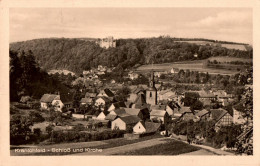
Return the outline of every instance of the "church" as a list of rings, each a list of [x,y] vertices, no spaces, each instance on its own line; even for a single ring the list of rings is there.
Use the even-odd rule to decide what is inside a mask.
[[[157,90],[155,86],[154,76],[154,72],[152,72],[151,75],[151,77],[149,81],[149,86],[147,90],[146,91],[146,103],[152,105],[157,105]]]

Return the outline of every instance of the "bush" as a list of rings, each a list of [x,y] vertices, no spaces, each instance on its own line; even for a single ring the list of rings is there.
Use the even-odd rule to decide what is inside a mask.
[[[124,136],[122,135],[126,132],[125,131],[119,130],[112,130],[112,131],[94,132],[95,133],[82,132],[70,131],[66,132],[60,131],[54,131],[51,138],[52,138],[52,141],[56,143],[69,142],[79,142],[96,141],[105,140],[113,138],[119,138]]]

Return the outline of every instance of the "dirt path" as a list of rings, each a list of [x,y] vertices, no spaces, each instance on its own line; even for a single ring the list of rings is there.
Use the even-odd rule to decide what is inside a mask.
[[[193,146],[199,147],[203,149],[204,149],[204,150],[216,155],[229,155],[233,156],[235,154],[228,152],[218,149],[208,146],[205,145],[191,144]],[[189,143],[187,141],[181,141],[187,144]],[[176,138],[172,138],[170,139],[173,139],[180,141],[182,140],[175,139]]]
[[[166,139],[169,139],[167,138],[155,138],[157,139],[146,140],[148,141],[143,141],[136,143],[125,145],[117,147],[105,149],[102,150],[102,152],[91,152],[93,151],[85,152],[76,154],[72,154],[77,156],[82,155],[106,155],[121,154],[130,151],[132,151],[148,147],[153,146],[159,144],[161,144],[166,143]]]
[[[188,155],[192,155],[190,156],[195,155],[216,155],[216,154],[211,152],[204,149],[201,149],[199,150],[187,153],[181,154],[179,155],[187,156]]]

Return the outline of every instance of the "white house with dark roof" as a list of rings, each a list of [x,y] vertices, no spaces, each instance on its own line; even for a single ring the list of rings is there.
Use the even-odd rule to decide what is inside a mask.
[[[57,111],[61,111],[61,110],[64,105],[60,99],[60,95],[50,94],[44,94],[40,100],[42,110],[43,109],[48,109],[52,106]]]
[[[93,100],[92,98],[82,98],[80,102],[82,106],[83,105],[88,105],[92,104]]]
[[[112,120],[111,128],[112,130],[116,129],[123,130],[127,130],[127,128],[132,128],[140,121],[142,120],[137,116],[132,115],[130,116],[118,117],[118,118],[113,121]]]
[[[133,132],[137,134],[148,133],[154,133],[158,131],[159,131],[161,124],[159,123],[147,122],[139,121],[133,128]]]
[[[222,126],[228,126],[232,124],[233,122],[233,117],[225,110],[221,108],[219,109],[211,109],[210,112],[210,119],[214,121],[215,123],[215,129],[217,130]]]
[[[152,110],[150,113],[150,119],[153,121],[157,121],[162,122],[162,124],[168,123],[167,122],[170,118],[169,113],[168,115],[167,111],[161,110]]]
[[[113,92],[109,89],[106,88],[106,89],[101,90],[97,96],[100,97],[104,96],[105,97],[114,97],[115,96]]]
[[[120,101],[121,102],[118,102],[112,103],[108,109],[109,113],[110,112],[121,107],[126,107],[125,103]]]

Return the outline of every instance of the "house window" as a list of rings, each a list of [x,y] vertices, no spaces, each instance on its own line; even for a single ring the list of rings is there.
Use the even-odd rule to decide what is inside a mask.
[[[150,97],[152,97],[152,92],[150,92]]]
[[[139,128],[140,130],[140,125]]]

